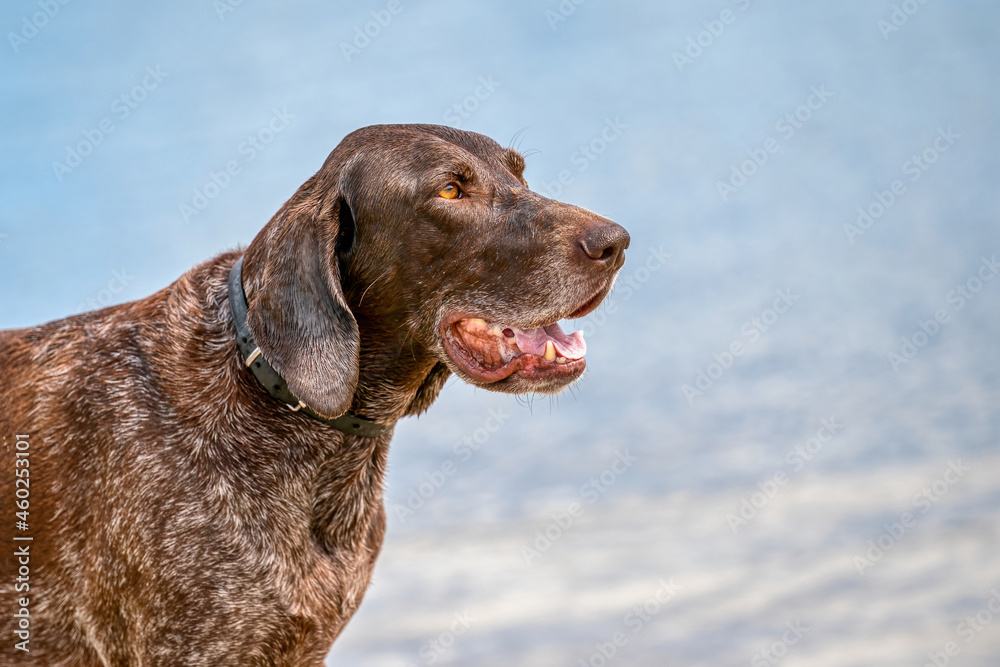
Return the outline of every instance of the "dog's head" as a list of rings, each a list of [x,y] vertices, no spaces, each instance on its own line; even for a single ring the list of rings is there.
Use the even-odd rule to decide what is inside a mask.
[[[336,415],[348,410],[358,378],[359,351],[371,351],[372,363],[442,364],[473,385],[505,393],[554,393],[580,377],[585,367],[583,333],[566,334],[559,326],[560,319],[581,317],[596,308],[608,293],[624,259],[630,236],[620,225],[586,210],[549,199],[529,190],[523,176],[523,156],[479,134],[434,125],[387,125],[363,128],[347,136],[328,158],[322,169],[289,200],[247,252],[250,264],[259,264],[260,290],[250,296],[249,326],[264,353],[298,397],[321,414]]]

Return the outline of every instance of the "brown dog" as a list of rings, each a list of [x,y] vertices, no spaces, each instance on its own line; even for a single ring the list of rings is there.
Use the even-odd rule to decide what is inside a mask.
[[[350,134],[255,238],[244,253],[228,252],[192,269],[171,286],[145,299],[27,329],[0,332],[0,397],[2,544],[0,663],[4,665],[319,665],[364,595],[384,536],[383,479],[393,423],[429,408],[451,371],[478,387],[513,393],[559,391],[584,373],[583,335],[563,333],[556,321],[586,315],[603,300],[623,262],[629,236],[622,227],[591,212],[542,197],[526,187],[521,155],[477,134],[431,125],[372,126]]]

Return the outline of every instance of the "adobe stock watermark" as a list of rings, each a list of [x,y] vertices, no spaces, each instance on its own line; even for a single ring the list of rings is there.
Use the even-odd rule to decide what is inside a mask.
[[[853,563],[859,575],[864,576],[865,572],[881,560],[917,523],[920,516],[926,515],[949,491],[951,487],[959,482],[971,468],[965,465],[959,460],[948,461],[948,467],[944,470],[942,477],[925,487],[911,498],[911,504],[914,510],[919,510],[919,516],[910,511],[903,512],[896,522],[883,524],[884,531],[876,538],[868,541],[866,551],[861,555],[853,557]]]
[[[238,7],[242,5],[243,0],[213,0],[213,7],[220,21],[224,21],[227,15],[233,13]]]
[[[296,116],[287,112],[287,106],[279,110],[276,106],[272,111],[272,116],[258,131],[245,137],[236,148],[237,157],[226,162],[223,168],[218,171],[210,171],[207,179],[202,185],[194,187],[190,201],[180,203],[178,211],[183,221],[187,223],[202,212],[231,184],[233,177],[241,173],[245,166],[256,159],[275,140],[276,136],[285,130]]]
[[[631,629],[632,636],[639,634],[662,610],[669,602],[675,598],[682,587],[674,582],[672,578],[668,581],[661,579],[657,582],[658,588],[655,593],[648,598],[642,603],[631,608],[625,615],[622,622],[625,627]],[[579,667],[604,667],[619,654],[620,649],[628,645],[630,637],[625,631],[620,630],[613,633],[607,641],[595,643],[593,652],[586,658],[581,658],[578,663]]]
[[[73,146],[67,145],[64,162],[52,161],[52,167],[55,175],[61,183],[65,175],[72,172],[103,143],[106,138],[117,129],[115,118],[119,123],[126,120],[152,92],[156,90],[169,73],[162,70],[160,65],[146,67],[145,72],[140,81],[128,91],[115,98],[110,105],[110,110],[114,117],[108,116],[100,120],[94,128],[82,130],[83,139]]]
[[[425,642],[418,651],[419,663],[410,663],[407,667],[419,667],[419,665],[433,665],[443,658],[454,646],[458,638],[466,634],[476,621],[467,610],[454,614],[453,620],[447,629],[443,631],[436,637]]]
[[[444,123],[457,127],[461,125],[463,120],[468,120],[480,107],[502,84],[494,79],[492,75],[480,76],[474,89],[461,101],[452,105],[442,116]]]
[[[928,345],[938,334],[943,326],[951,321],[951,315],[945,307],[935,311],[932,317],[917,321],[918,328],[909,336],[901,337],[901,345],[898,351],[887,352],[887,360],[894,372],[898,374],[901,367],[910,364],[918,355],[920,350]],[[946,302],[953,307],[955,313],[960,312],[1000,271],[1000,266],[995,254],[989,259],[982,257],[980,266],[975,274],[962,283],[957,284],[946,296]]]
[[[580,145],[576,151],[572,153],[569,160],[576,168],[576,174],[570,170],[562,170],[556,175],[556,180],[551,182],[542,181],[541,192],[550,198],[556,198],[560,196],[565,188],[574,182],[577,174],[585,172],[594,161],[607,150],[610,145],[617,141],[628,127],[617,115],[614,119],[606,118],[603,128],[589,141]]]
[[[15,434],[13,482],[10,486],[13,490],[11,498],[7,501],[11,503],[13,511],[13,525],[17,532],[13,537],[13,558],[5,558],[6,562],[17,565],[17,575],[14,579],[13,591],[23,595],[15,599],[17,611],[11,613],[16,623],[13,633],[19,641],[14,642],[14,649],[30,653],[29,647],[31,631],[30,610],[31,600],[29,596],[23,594],[30,592],[31,557],[30,548],[33,538],[30,527],[31,503],[30,491],[31,463],[31,434]]]
[[[772,667],[780,662],[789,653],[789,649],[794,646],[810,631],[809,627],[804,625],[800,620],[786,622],[785,629],[780,639],[774,641],[771,645],[755,654],[750,661],[752,667]]]
[[[737,165],[731,165],[731,174],[727,182],[720,180],[716,182],[716,188],[723,202],[727,202],[730,196],[734,194],[748,182],[768,160],[770,156],[778,152],[781,147],[780,141],[773,137],[767,137],[760,148],[747,149],[748,159]],[[814,113],[824,107],[834,95],[824,84],[810,88],[810,94],[803,103],[777,120],[774,125],[774,129],[785,141],[789,140],[812,118]]]
[[[706,50],[713,46],[729,26],[736,22],[738,14],[731,9],[727,8],[722,10],[717,18],[706,20],[702,23],[704,29],[687,38],[686,46],[681,52],[675,51],[672,55],[674,63],[680,73],[684,73],[684,68],[690,65],[704,54]],[[753,0],[731,0],[738,10],[744,11],[751,6]]]
[[[46,27],[49,23],[60,11],[62,7],[68,4],[72,0],[39,0],[36,5],[41,9],[30,16],[26,15],[21,17],[20,30],[16,33],[12,31],[7,34],[8,40],[14,53],[18,53],[21,47],[38,35],[39,31]]]
[[[372,20],[368,21],[362,25],[355,26],[353,39],[350,43],[342,41],[339,45],[346,62],[349,63],[381,35],[383,30],[389,26],[395,17],[404,10],[401,0],[389,0],[384,9],[371,12]]]
[[[533,542],[530,540],[521,546],[521,554],[528,565],[552,548],[553,544],[574,526],[576,522],[583,514],[585,508],[578,502],[570,502],[565,512],[558,512],[551,515],[552,521],[546,526],[535,531]],[[580,497],[588,504],[595,504],[638,460],[627,449],[623,452],[616,450],[616,456],[612,464],[598,475],[591,478],[579,488]]]
[[[789,450],[783,459],[791,470],[778,469],[773,474],[756,485],[759,490],[747,497],[743,497],[736,511],[727,513],[725,518],[734,535],[738,530],[754,518],[777,494],[780,488],[785,486],[793,479],[794,475],[802,470],[806,464],[821,452],[824,446],[830,442],[844,429],[844,425],[838,422],[835,416],[820,420],[820,425],[814,437],[809,438],[805,443]]]
[[[561,0],[554,11],[550,9],[545,11],[545,17],[552,31],[556,30],[560,24],[568,20],[576,11],[578,6],[582,5],[587,0]]]
[[[888,19],[878,19],[876,26],[882,35],[884,41],[887,41],[892,33],[897,32],[908,22],[911,17],[917,13],[922,6],[926,4],[928,0],[905,0],[898,4],[893,4],[891,13]]]
[[[661,248],[650,248],[649,255],[644,263],[625,274],[621,274],[616,278],[614,290],[605,300],[600,308],[586,320],[581,328],[585,337],[589,336],[607,323],[609,315],[613,315],[618,312],[619,304],[629,301],[636,293],[642,289],[651,278],[653,274],[665,267],[672,255]]]
[[[714,360],[704,370],[699,369],[693,384],[683,384],[681,390],[690,405],[694,404],[695,399],[704,395],[734,364],[736,358],[740,357],[766,333],[794,304],[800,297],[789,287],[783,290],[776,290],[776,297],[770,308],[766,308],[757,316],[743,323],[740,329],[743,338],[734,339],[722,352],[713,355]]]
[[[876,190],[870,203],[857,209],[858,215],[854,224],[848,223],[843,226],[847,241],[853,245],[858,237],[863,235],[878,221],[885,216],[891,207],[908,191],[903,179],[896,179],[891,182],[886,190]],[[951,125],[947,129],[938,128],[937,135],[930,146],[904,162],[901,168],[903,175],[908,176],[911,183],[916,183],[961,136],[953,132]]]
[[[452,450],[456,457],[445,460],[437,469],[424,473],[424,480],[411,490],[404,504],[398,503],[393,504],[392,508],[401,524],[404,524],[425,506],[426,502],[433,498],[459,470],[460,464],[455,461],[468,462],[511,417],[503,408],[490,409],[482,425],[463,437],[453,445]]]
[[[1000,590],[994,588],[990,590],[991,596],[974,615],[966,616],[964,620],[957,625],[954,632],[963,640],[966,646],[974,642],[986,629],[1000,613]],[[956,640],[949,640],[944,646],[942,652],[927,652],[928,661],[922,667],[945,667],[951,664],[951,659],[959,656],[962,652],[962,647]]]
[[[134,276],[130,275],[123,269],[120,271],[115,270],[111,271],[112,278],[109,281],[106,287],[99,290],[95,296],[90,297],[76,306],[75,312],[83,312],[102,308],[110,304],[114,299],[115,295],[119,294],[134,280]]]

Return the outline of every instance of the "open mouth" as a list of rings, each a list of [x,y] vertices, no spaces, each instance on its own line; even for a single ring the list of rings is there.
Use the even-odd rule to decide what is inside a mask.
[[[585,367],[586,344],[581,330],[567,335],[557,323],[524,330],[501,322],[488,322],[479,317],[456,319],[448,325],[444,333],[445,345],[453,361],[472,378],[482,383],[494,383],[516,374],[525,379],[553,379],[558,376],[578,376]]]
[[[586,365],[587,344],[580,330],[567,335],[557,321],[539,327],[521,328],[505,322],[493,322],[477,317],[456,317],[442,322],[441,336],[449,357],[473,380],[487,385],[516,375],[532,384],[565,385],[582,375]],[[581,306],[566,316],[571,319],[582,317],[597,308],[611,289],[611,284],[606,284]]]
[[[581,376],[586,366],[585,356],[587,349],[582,330],[566,334],[557,321],[537,327],[524,328],[498,321],[491,321],[466,313],[442,320],[441,337],[448,355],[457,366],[474,381],[484,384],[496,383],[514,376],[526,382],[518,385],[536,390],[559,389]],[[610,291],[612,282],[608,281],[593,296],[565,317],[571,319],[583,317],[597,308]]]

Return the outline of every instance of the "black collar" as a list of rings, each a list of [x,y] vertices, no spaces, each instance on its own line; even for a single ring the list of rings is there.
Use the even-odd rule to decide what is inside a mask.
[[[242,283],[242,267],[243,257],[237,260],[230,273],[228,283],[229,302],[237,332],[237,345],[244,364],[249,368],[260,384],[270,395],[285,404],[293,411],[300,411],[347,434],[370,438],[379,436],[389,431],[391,427],[358,416],[348,412],[341,416],[333,419],[322,417],[294,396],[281,376],[268,362],[255,342],[247,326],[247,316],[248,306]]]

